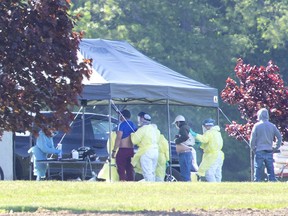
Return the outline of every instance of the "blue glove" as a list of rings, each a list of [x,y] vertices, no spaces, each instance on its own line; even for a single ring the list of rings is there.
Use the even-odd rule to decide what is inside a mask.
[[[197,135],[197,133],[196,133],[191,129],[190,128],[190,132],[193,137],[196,137]]]
[[[166,164],[166,168],[170,166],[170,161],[167,161]]]
[[[195,142],[195,146],[198,147],[202,146],[201,145],[201,142],[197,140]]]

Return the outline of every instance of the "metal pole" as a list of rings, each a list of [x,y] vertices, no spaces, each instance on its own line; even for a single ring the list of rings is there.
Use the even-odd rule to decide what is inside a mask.
[[[169,174],[172,175],[172,152],[171,148],[172,150],[171,145],[171,129],[170,124],[171,126],[170,121],[171,123],[170,116],[170,106],[169,99],[168,98],[166,105],[167,103],[167,114],[168,130],[168,136],[169,152]]]
[[[250,163],[251,169],[250,170],[251,174],[250,179],[251,177],[251,182],[254,181],[254,160],[253,151],[251,147],[250,149]]]
[[[218,108],[217,110],[217,121],[219,126],[220,124],[219,125],[220,122],[220,112]]]
[[[82,143],[81,141],[82,145],[81,144],[82,148],[85,144],[85,107],[83,107],[82,116]]]
[[[85,145],[85,112],[87,104],[87,100],[81,100],[81,104],[83,108],[82,115],[82,145],[80,146],[84,147]]]
[[[108,115],[109,121],[109,153],[108,151],[109,155],[109,180],[111,183],[112,179],[111,163],[112,153],[111,155],[112,150],[111,135],[112,130],[111,125],[111,119],[112,111],[111,106],[112,102],[111,104],[111,98],[109,101],[109,117]]]
[[[241,133],[240,131],[236,129],[239,134],[244,141],[249,147],[250,153],[249,152],[250,156],[250,176],[252,182],[254,178],[254,166],[253,151],[249,143]],[[218,108],[218,112],[220,111],[229,123],[232,124],[231,120],[230,120],[220,108],[219,106]]]

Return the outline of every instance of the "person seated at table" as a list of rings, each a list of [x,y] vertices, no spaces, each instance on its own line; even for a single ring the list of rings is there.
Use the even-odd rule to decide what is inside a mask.
[[[62,151],[55,148],[53,138],[56,134],[56,132],[54,128],[50,127],[43,128],[45,129],[40,130],[38,134],[37,133],[36,145],[32,147],[28,150],[28,153],[32,153],[33,167],[34,165],[33,173],[36,177],[37,181],[45,179],[46,175],[47,168],[47,164],[45,163],[40,163],[36,161],[43,160],[47,160],[48,153],[49,154],[57,154],[57,155]]]

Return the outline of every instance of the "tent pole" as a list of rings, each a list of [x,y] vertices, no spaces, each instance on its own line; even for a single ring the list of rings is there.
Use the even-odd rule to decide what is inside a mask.
[[[171,126],[170,128],[171,123],[169,122],[171,122],[170,115],[170,102],[168,98],[166,102],[167,106],[167,114],[168,130],[168,136],[169,152],[169,174],[172,175],[172,157],[171,142]]]
[[[109,121],[109,153],[108,151],[109,155],[109,179],[110,183],[112,181],[111,164],[111,157],[112,157],[111,153],[112,149],[110,148],[112,148],[111,137],[111,130],[112,132],[111,123],[111,117],[112,113],[110,112],[112,112],[111,107],[112,103],[111,102],[111,98],[109,101],[109,117],[108,115]]]
[[[239,134],[245,143],[249,146],[250,162],[250,180],[253,181],[254,177],[254,162],[253,151],[250,145],[250,144],[241,133],[241,132],[236,129]],[[220,111],[229,123],[232,124],[232,122],[225,114],[219,106],[218,109],[218,114],[219,112]]]
[[[219,126],[220,124],[220,110],[217,108],[216,107],[217,111],[217,122]]]
[[[81,106],[83,107],[82,114],[82,147],[86,146],[85,145],[85,140],[84,142],[85,138],[85,111],[87,104],[87,100],[83,99],[85,100],[81,100]]]

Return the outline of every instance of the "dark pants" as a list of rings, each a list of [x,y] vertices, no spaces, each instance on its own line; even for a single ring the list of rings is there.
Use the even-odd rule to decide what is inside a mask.
[[[116,156],[116,161],[117,169],[119,176],[119,180],[122,181],[134,181],[134,169],[131,163],[131,159],[134,155],[134,149],[132,148],[119,148],[119,149]]]

